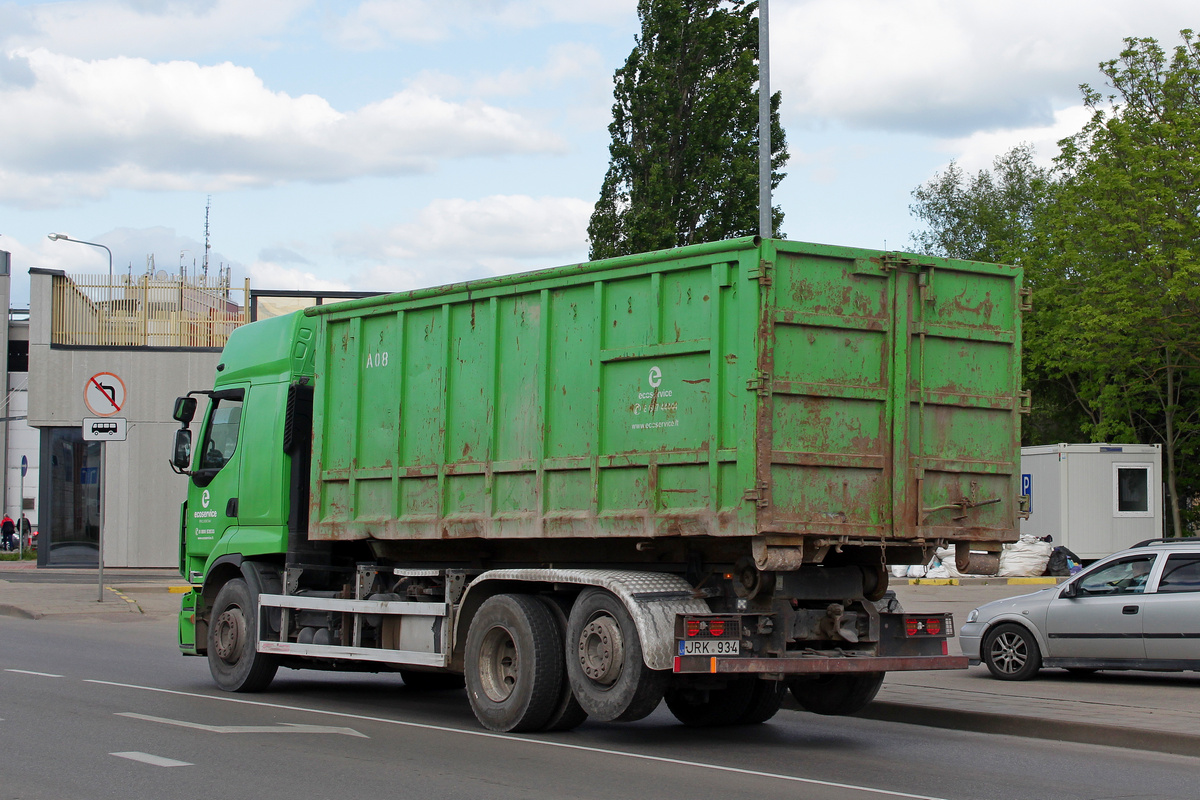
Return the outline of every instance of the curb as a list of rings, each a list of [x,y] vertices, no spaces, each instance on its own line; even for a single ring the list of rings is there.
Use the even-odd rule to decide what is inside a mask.
[[[1042,577],[1017,577],[1009,578],[987,577],[957,578],[891,578],[890,583],[900,585],[951,586],[968,585],[1056,585],[1068,577],[1058,577],[1044,576]]]
[[[1200,756],[1200,735],[1133,729],[1087,723],[994,713],[967,711],[925,706],[913,706],[887,702],[873,702],[854,716],[867,719],[920,725],[939,728],[1109,746],[1195,757]]]
[[[35,612],[31,612],[23,608],[7,604],[0,604],[0,616],[4,616],[35,620],[43,618],[43,614]]]

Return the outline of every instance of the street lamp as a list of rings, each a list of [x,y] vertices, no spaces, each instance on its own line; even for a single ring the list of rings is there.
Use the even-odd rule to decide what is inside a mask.
[[[65,234],[59,233],[50,233],[47,238],[52,241],[68,241],[87,245],[104,249],[108,253],[109,269],[109,284],[110,292],[112,287],[113,259],[111,251],[106,245],[85,241],[72,238]]]
[[[102,479],[100,486],[99,511],[100,515],[98,535],[98,602],[103,602],[103,574],[105,511],[104,483]],[[108,255],[109,265],[109,280],[108,284],[109,306],[109,314],[112,309],[113,268],[112,253],[108,247],[102,244],[75,239],[61,233],[50,233],[47,238],[52,241],[68,241],[105,249]],[[101,442],[101,476],[106,465],[106,442]]]

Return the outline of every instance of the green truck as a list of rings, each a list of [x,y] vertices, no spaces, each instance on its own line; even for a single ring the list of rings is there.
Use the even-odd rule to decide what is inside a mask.
[[[851,714],[871,700],[888,670],[963,668],[965,658],[949,654],[950,614],[904,614],[888,590],[888,564],[924,563],[935,547],[954,545],[963,572],[989,572],[1003,543],[1017,539],[1019,422],[1029,397],[1020,390],[1021,270],[1015,267],[786,241],[746,238],[320,306],[243,326],[231,334],[212,386],[176,400],[173,467],[190,481],[180,523],[180,569],[193,586],[182,602],[178,635],[183,653],[206,656],[216,683],[226,691],[262,691],[281,667],[395,672],[413,689],[464,687],[482,725],[500,731],[565,730],[585,720],[625,721],[643,718],[662,702],[687,725],[756,724],[773,716],[790,690],[804,708],[824,714]],[[199,394],[209,401],[191,446]]]

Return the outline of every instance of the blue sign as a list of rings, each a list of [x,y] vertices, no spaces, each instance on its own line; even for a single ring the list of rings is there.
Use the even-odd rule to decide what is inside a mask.
[[[80,485],[93,485],[98,483],[98,477],[99,467],[82,467],[80,471]]]
[[[1033,483],[1031,473],[1021,473],[1021,493],[1029,498],[1029,512],[1032,513],[1033,509],[1033,502],[1032,497],[1033,493],[1032,489]]]

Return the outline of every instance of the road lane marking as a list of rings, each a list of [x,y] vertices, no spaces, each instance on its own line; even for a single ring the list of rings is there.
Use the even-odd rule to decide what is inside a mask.
[[[117,752],[110,753],[110,755],[160,767],[169,767],[192,766],[192,763],[172,759],[145,753],[133,751]]]
[[[58,678],[64,677],[64,675],[18,669],[7,669],[6,667],[5,671],[14,673],[45,677]]]
[[[290,723],[282,723],[278,725],[256,726],[216,726],[158,717],[130,712],[116,712],[116,715],[145,721],[155,722],[222,734],[237,733],[319,733],[345,735],[363,738],[371,738],[351,728]]]
[[[378,717],[265,702],[100,680],[84,679],[87,683],[254,706],[387,724],[409,728],[484,738],[505,740],[528,745],[591,753],[680,766],[696,769],[777,780],[807,785],[850,790],[908,800],[948,800],[943,798],[839,782],[829,781],[659,756],[496,733],[482,730],[471,730]]]

